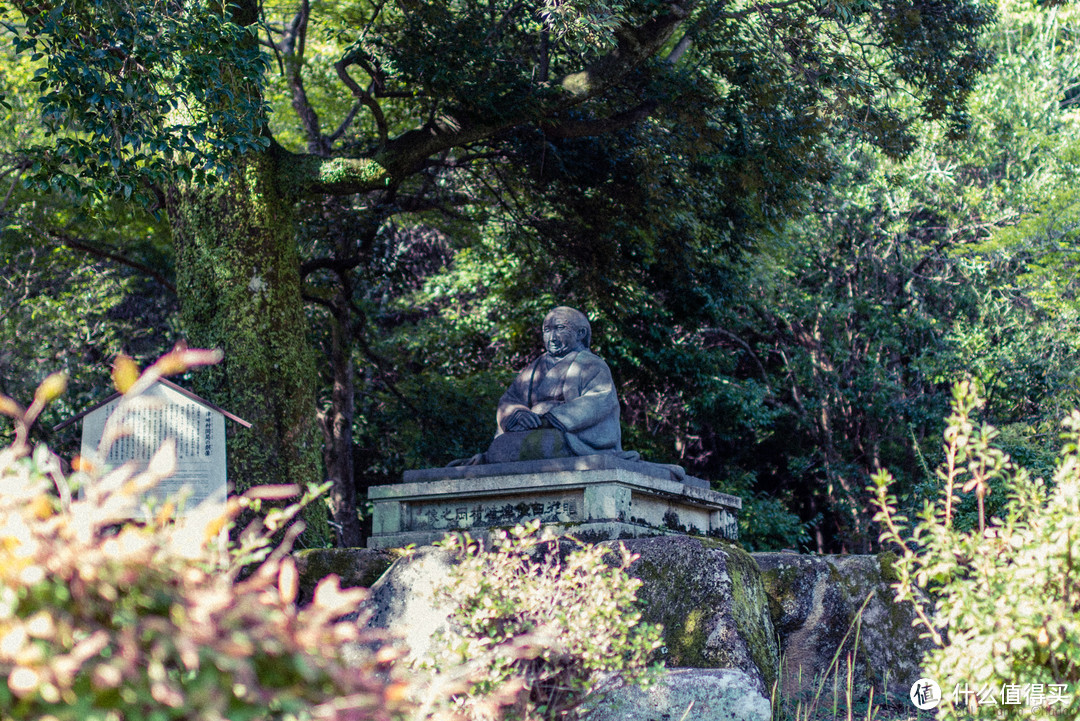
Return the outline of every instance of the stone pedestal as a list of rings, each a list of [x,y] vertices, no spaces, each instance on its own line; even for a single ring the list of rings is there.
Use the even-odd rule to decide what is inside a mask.
[[[606,455],[587,456],[448,468],[435,468],[406,472],[403,484],[370,487],[367,497],[374,505],[373,534],[368,540],[369,549],[431,544],[450,531],[469,531],[475,536],[492,527],[502,527],[536,519],[560,532],[589,542],[656,535],[685,534],[735,539],[741,498],[709,490],[707,481],[690,477],[684,482],[671,480],[669,471],[659,465],[628,461]]]

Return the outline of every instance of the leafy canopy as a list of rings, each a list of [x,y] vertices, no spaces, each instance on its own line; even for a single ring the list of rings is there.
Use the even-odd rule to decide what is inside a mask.
[[[71,2],[13,3],[14,8],[0,7],[14,52],[28,54],[36,65],[31,82],[36,89],[47,140],[26,148],[32,186],[41,192],[50,190],[104,198],[116,195],[150,203],[147,182],[166,187],[177,179],[211,183],[229,156],[265,147],[269,141],[263,137],[265,110],[258,87],[266,64],[249,31],[222,14],[220,3],[159,0],[79,0]]]

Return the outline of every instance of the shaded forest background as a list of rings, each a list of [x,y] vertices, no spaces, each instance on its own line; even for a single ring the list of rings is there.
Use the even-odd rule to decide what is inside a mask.
[[[297,194],[289,225],[309,353],[298,355],[316,393],[310,412],[322,455],[315,474],[338,481],[330,511],[336,542],[357,543],[365,487],[398,481],[405,469],[439,465],[484,449],[494,431],[494,405],[515,370],[539,352],[539,321],[554,304],[580,307],[593,321],[594,349],[611,365],[623,403],[624,445],[655,461],[678,463],[746,501],[741,534],[750,547],[862,552],[877,547],[866,485],[879,467],[893,471],[902,505],[915,508],[933,493],[951,385],[971,376],[987,400],[982,416],[1001,428],[1004,449],[1031,469],[1052,469],[1060,417],[1079,404],[1077,286],[1080,138],[1080,12],[1067,4],[1003,1],[999,3],[695,5],[694,30],[664,38],[656,54],[579,104],[546,107],[548,82],[513,96],[542,70],[619,45],[623,26],[647,27],[659,4],[574,4],[570,19],[509,9],[485,25],[469,19],[480,5],[404,2],[393,16],[386,3],[268,2],[235,43],[261,80],[256,94],[220,101],[238,118],[264,116],[268,124],[234,122],[227,132],[189,122],[195,145],[163,145],[152,153],[186,158],[187,175],[139,154],[156,141],[146,129],[116,130],[115,155],[97,151],[95,129],[54,81],[46,47],[29,44],[34,17],[19,2],[5,10],[8,45],[0,69],[4,105],[0,136],[0,393],[26,401],[46,374],[65,369],[71,378],[67,395],[47,410],[36,431],[60,450],[77,452],[76,428],[50,436],[50,427],[110,393],[109,366],[119,352],[145,363],[184,338],[209,346],[190,311],[191,217],[175,195],[251,172],[229,158],[259,148],[326,159],[375,157],[415,126],[465,129],[503,108],[536,104],[526,122],[512,119],[478,139],[459,138],[373,189],[341,185]],[[950,42],[916,47],[915,32],[945,6],[957,11],[938,28]],[[258,411],[260,395],[237,406],[193,378],[180,381],[243,417]],[[240,272],[219,282],[257,298],[270,277]],[[73,46],[60,20],[37,35]],[[111,76],[122,96],[132,52]],[[291,369],[263,379],[292,393]],[[496,28],[515,41],[488,57]],[[519,76],[513,53],[539,58]],[[1006,499],[990,492],[991,511]],[[127,91],[136,115],[137,86]]]

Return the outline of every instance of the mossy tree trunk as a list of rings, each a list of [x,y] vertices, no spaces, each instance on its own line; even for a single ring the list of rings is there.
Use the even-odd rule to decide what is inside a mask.
[[[177,265],[177,287],[181,308],[181,321],[189,344],[224,351],[224,363],[196,377],[199,393],[253,424],[251,429],[233,428],[229,442],[228,476],[236,494],[256,484],[287,483],[305,484],[321,481],[320,440],[315,421],[316,368],[301,292],[292,199],[280,192],[276,181],[278,161],[272,152],[247,156],[228,179],[215,188],[179,189],[172,194],[169,207]],[[331,540],[324,506],[317,502],[305,512],[305,545],[323,545]]]

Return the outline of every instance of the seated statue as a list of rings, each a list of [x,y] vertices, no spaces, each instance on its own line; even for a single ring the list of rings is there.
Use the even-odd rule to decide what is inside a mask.
[[[620,407],[610,370],[602,359],[590,351],[591,328],[585,315],[572,308],[558,307],[547,313],[542,328],[545,353],[521,370],[499,401],[496,417],[498,426],[494,440],[486,453],[451,463],[452,466],[599,454],[610,454],[626,460],[640,461],[639,453],[623,450],[621,444]],[[663,465],[678,480],[686,476],[682,467]]]
[[[543,323],[543,341],[546,352],[522,370],[503,395],[498,404],[496,438],[507,432],[527,431],[539,428],[553,428],[562,432],[572,456],[609,453],[631,460],[639,458],[637,453],[623,451],[621,447],[620,408],[613,380],[607,364],[590,350],[591,328],[585,315],[572,308],[558,307],[549,313]]]

